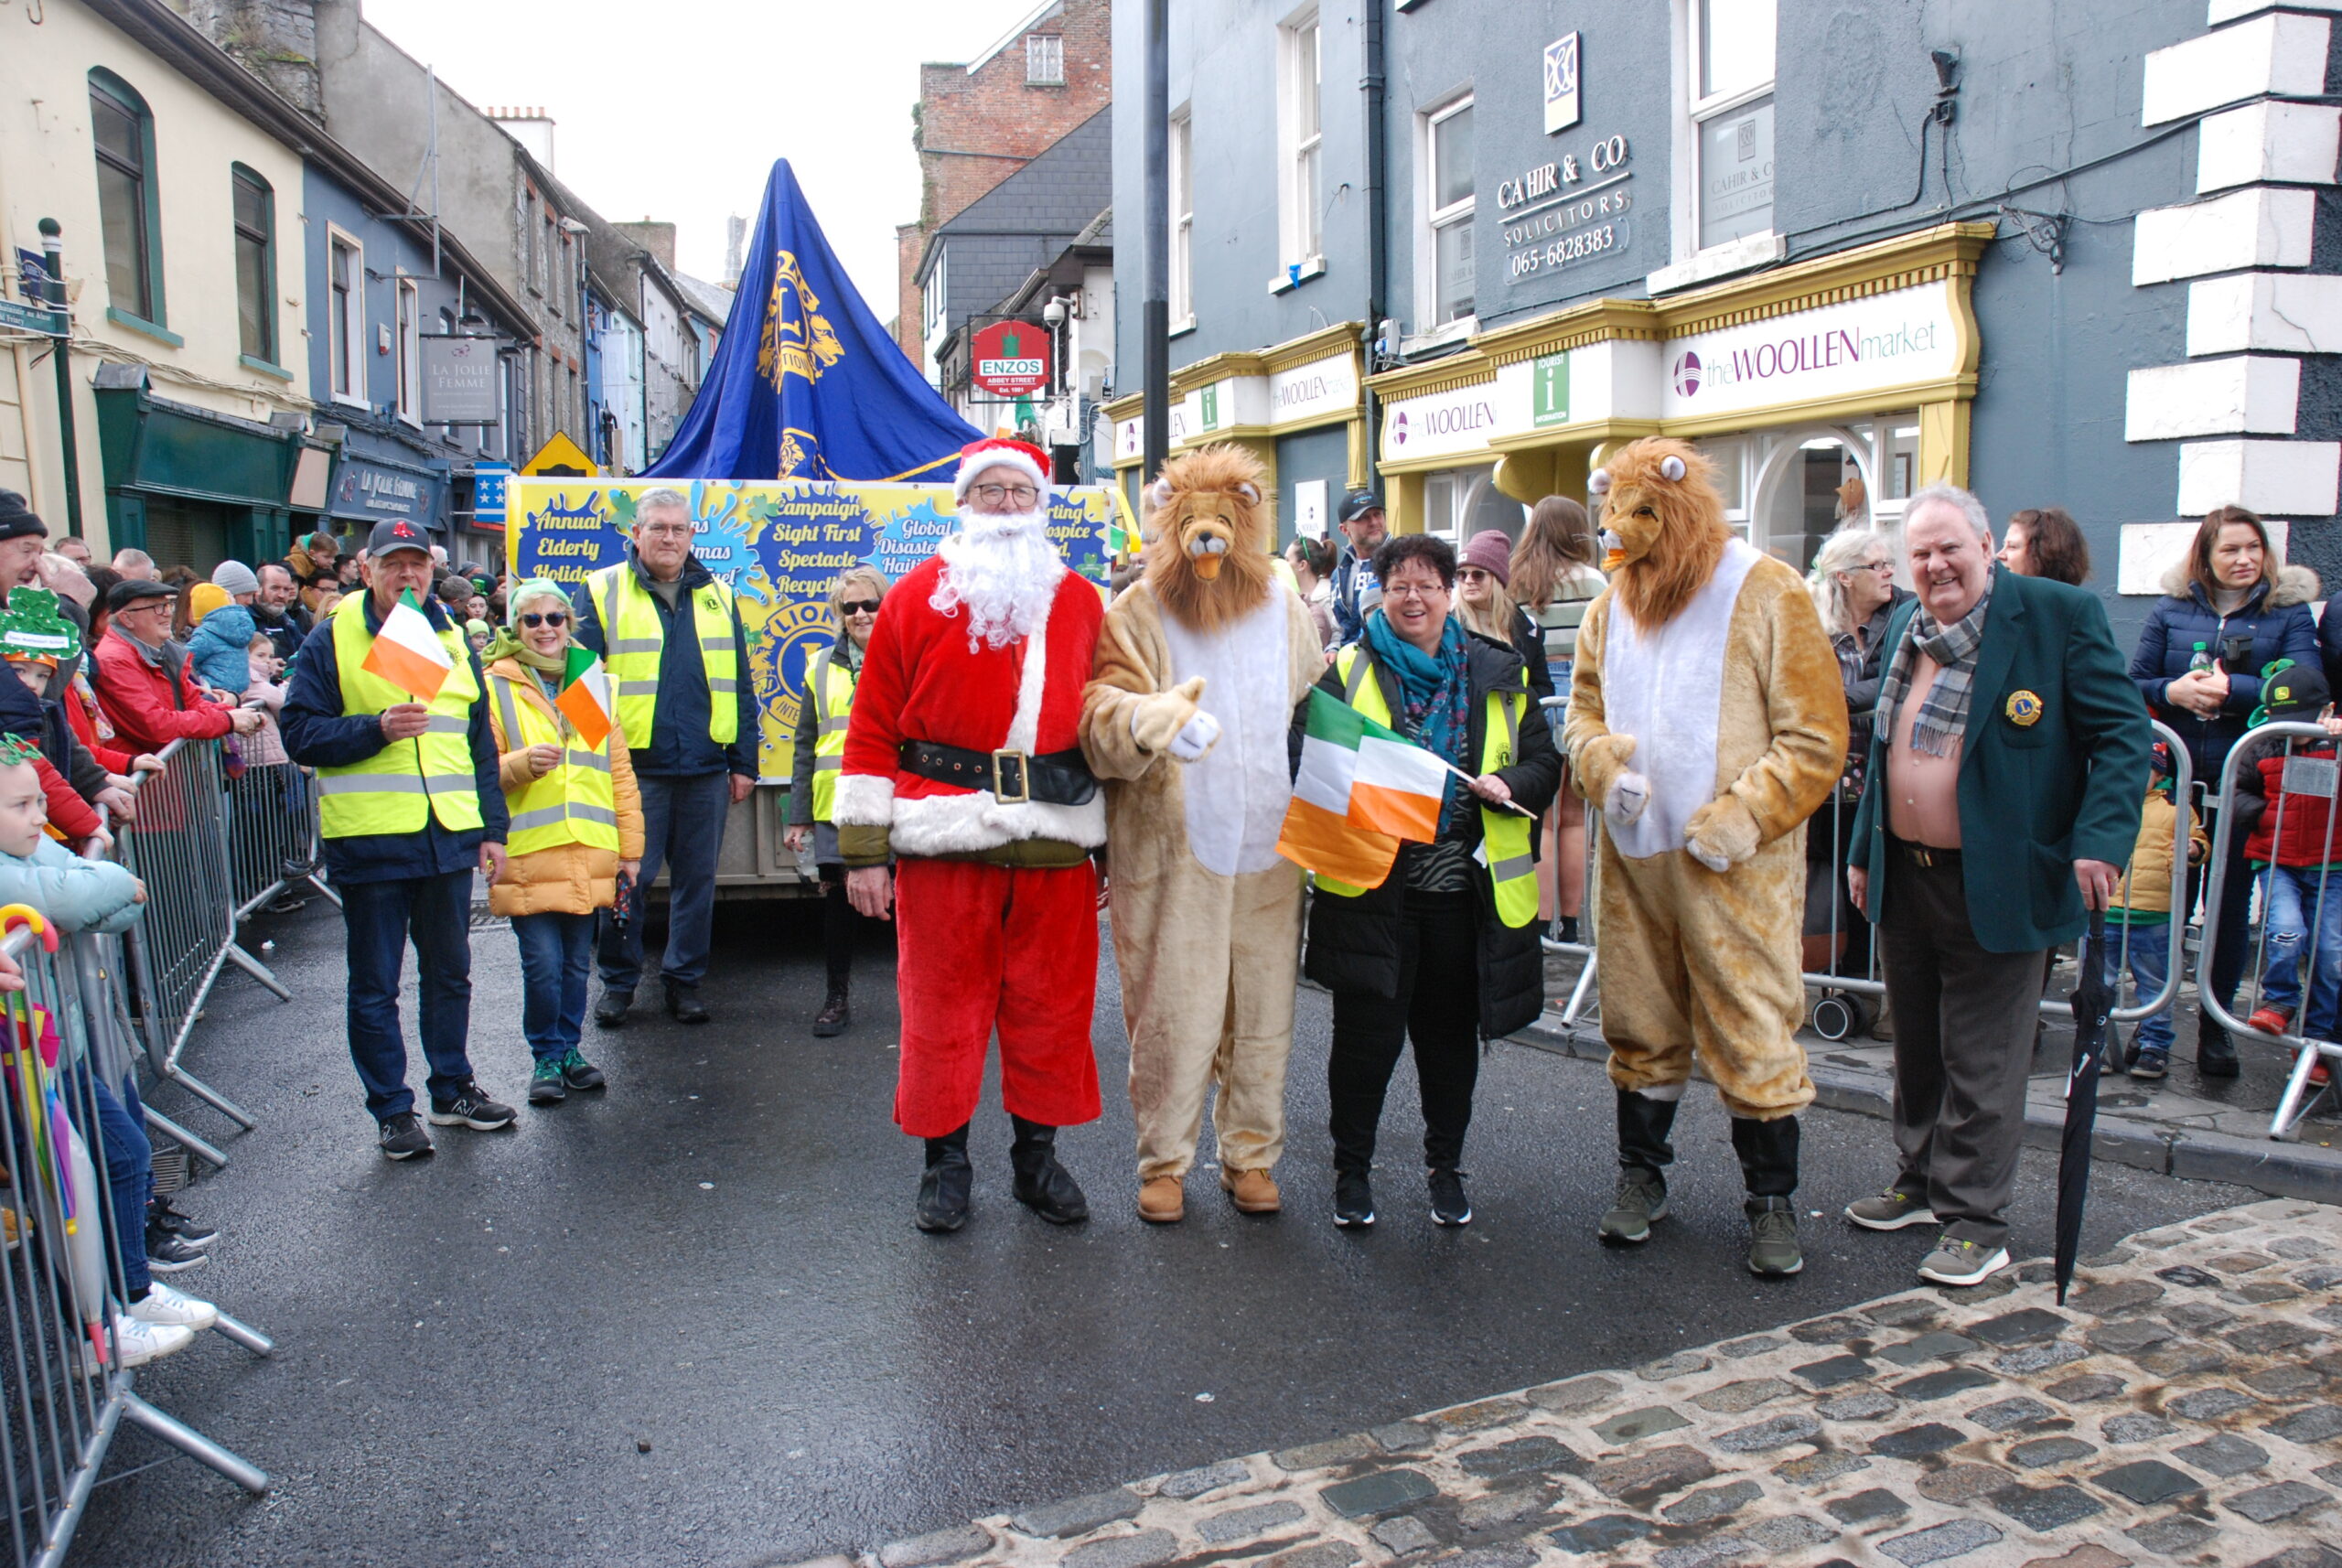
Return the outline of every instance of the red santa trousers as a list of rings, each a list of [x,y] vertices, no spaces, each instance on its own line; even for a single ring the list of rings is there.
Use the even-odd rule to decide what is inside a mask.
[[[974,861],[907,857],[897,864],[896,884],[901,1045],[896,1121],[906,1134],[940,1137],[969,1122],[977,1105],[988,1045],[996,1027],[1001,1043],[1003,1102],[1013,1114],[1052,1127],[1089,1122],[1101,1114],[1100,1088],[1091,1038],[1099,944],[1095,875],[1090,864],[1054,869],[1014,868]]]

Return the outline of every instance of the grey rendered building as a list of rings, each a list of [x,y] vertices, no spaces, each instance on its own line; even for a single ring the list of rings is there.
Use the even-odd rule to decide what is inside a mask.
[[[1845,515],[1892,523],[1917,486],[1945,478],[1974,487],[1998,520],[2025,506],[2065,505],[2082,521],[2119,622],[2135,621],[2202,510],[2235,500],[2283,523],[2293,556],[2331,577],[2342,560],[2334,518],[2342,451],[2342,229],[2332,200],[2341,108],[2329,102],[2342,0],[2108,0],[2049,6],[2034,0],[1652,0],[1606,7],[1539,0],[1366,0],[1358,6],[1171,0],[1173,446],[1236,438],[1273,464],[1284,531],[1316,527],[1346,486],[1377,487],[1402,529],[1518,531],[1527,500],[1574,492],[1608,446],[1652,432],[1694,438],[1720,463],[1735,525],[1799,567]],[[1115,7],[1116,99],[1143,102],[1143,5]],[[1144,125],[1130,113],[1114,125],[1116,207],[1141,210]],[[1136,476],[1141,400],[1110,403],[1115,467]],[[1138,311],[1120,310],[1119,380],[1138,381]],[[1143,261],[1133,245],[1116,258],[1123,303],[1142,297]]]

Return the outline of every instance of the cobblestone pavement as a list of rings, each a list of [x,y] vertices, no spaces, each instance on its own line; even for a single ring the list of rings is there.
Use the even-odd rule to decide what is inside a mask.
[[[1480,1568],[1586,1563],[1686,1568],[1956,1564],[1958,1568],[2101,1568],[2171,1561],[2210,1568],[2342,1568],[2342,1210],[2275,1198],[2137,1235],[2086,1263],[2064,1308],[2055,1306],[2047,1263],[2027,1264],[1968,1291],[1922,1289],[1632,1369],[1585,1375],[1281,1453],[1252,1455],[886,1545],[864,1559],[824,1559],[819,1568],[1186,1568],[1212,1562],[1274,1568],[1377,1568],[1389,1562]]]

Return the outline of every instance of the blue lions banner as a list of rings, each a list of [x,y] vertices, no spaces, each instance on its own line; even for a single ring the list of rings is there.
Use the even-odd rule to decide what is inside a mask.
[[[780,479],[946,482],[953,478],[959,448],[983,435],[955,413],[888,337],[839,264],[784,158],[773,165],[739,285],[733,316],[694,402],[667,448],[642,477],[741,480]]]

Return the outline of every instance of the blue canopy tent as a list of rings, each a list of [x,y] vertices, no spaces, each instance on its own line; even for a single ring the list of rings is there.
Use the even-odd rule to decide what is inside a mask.
[[[960,448],[983,435],[955,413],[890,339],[836,259],[807,203],[786,158],[772,166],[738,287],[737,305],[694,401],[664,452],[644,473],[647,478],[751,480],[781,478],[947,483],[954,478]]]

